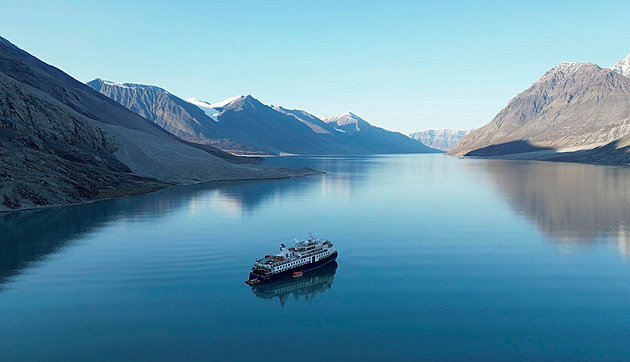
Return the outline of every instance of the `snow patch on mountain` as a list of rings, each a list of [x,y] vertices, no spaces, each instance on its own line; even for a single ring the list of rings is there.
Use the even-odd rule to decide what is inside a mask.
[[[347,112],[340,115],[329,116],[322,119],[325,123],[333,124],[336,131],[346,133],[349,135],[351,135],[366,129],[369,129],[371,126],[368,122],[362,119],[362,118],[351,112]]]
[[[331,123],[333,122],[341,126],[351,124],[355,124],[357,125],[361,122],[367,122],[355,114],[351,112],[347,112],[341,115],[335,115],[322,118],[326,123]]]
[[[235,101],[247,97],[243,95],[239,95],[224,100],[219,102],[212,103],[195,98],[187,98],[186,101],[198,107],[209,117],[216,122],[219,122],[219,118],[223,112],[223,108]]]
[[[160,87],[152,85],[139,84],[133,83],[124,83],[106,80],[100,78],[96,78],[96,79],[87,83],[89,84],[94,82],[98,84],[100,81],[100,84],[108,86],[124,88],[131,89],[152,89],[162,91],[168,94],[171,94],[164,89]]]
[[[210,103],[206,101],[201,100],[197,98],[187,98],[186,101],[196,106],[201,109],[204,113],[214,121],[219,123],[219,117],[221,113],[221,110],[216,108]]]
[[[132,88],[129,86],[124,83],[117,82],[105,80],[102,80],[102,83],[105,85],[120,87],[127,88]]]
[[[222,108],[233,102],[242,98],[243,98],[247,97],[243,95],[238,95],[224,100],[223,101],[210,104],[210,107],[213,108]]]
[[[612,70],[626,77],[630,78],[630,54],[625,58],[620,60],[614,65],[610,68]]]
[[[587,63],[579,62],[561,62],[561,63],[553,69],[558,70],[566,73],[570,73],[574,72],[578,70],[584,65]]]

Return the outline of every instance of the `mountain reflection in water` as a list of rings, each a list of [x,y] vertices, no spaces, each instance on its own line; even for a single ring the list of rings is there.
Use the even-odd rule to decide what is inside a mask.
[[[263,299],[271,299],[278,298],[282,307],[292,294],[296,301],[302,299],[306,301],[310,301],[317,295],[325,292],[332,287],[338,265],[337,262],[331,262],[322,267],[312,271],[306,272],[302,277],[294,278],[288,278],[265,284],[251,286],[252,291],[256,297]]]
[[[80,205],[31,211],[0,213],[0,292],[7,280],[46,259],[51,255],[61,251],[76,240],[98,232],[102,227],[125,220],[137,220],[155,218],[166,218],[178,210],[185,209],[194,210],[198,204],[208,200],[220,205],[224,211],[238,219],[245,213],[254,213],[263,205],[287,194],[304,194],[315,188],[326,190],[342,188],[347,189],[346,193],[366,175],[375,162],[370,158],[359,158],[359,161],[349,158],[332,159],[315,157],[303,159],[296,158],[288,160],[294,162],[296,167],[307,165],[329,172],[329,174],[285,180],[214,182],[166,189],[157,193],[128,198],[115,199]]]
[[[519,213],[523,214],[556,243],[562,245],[592,244],[603,241],[616,243],[621,254],[627,255],[630,251],[630,175],[630,169],[623,167],[604,166],[568,163],[513,161],[494,160],[471,164],[476,168],[482,170],[484,174],[490,175],[493,182],[506,198],[510,206]]]
[[[80,205],[61,207],[32,211],[0,213],[0,291],[10,278],[46,259],[51,255],[61,251],[76,240],[98,232],[102,228],[122,220],[131,221],[147,218],[165,218],[182,208],[194,209],[196,203],[209,198],[222,205],[232,205],[239,215],[245,210],[254,210],[272,196],[290,192],[297,192],[301,189],[310,187],[318,181],[316,176],[294,180],[214,182],[166,189],[156,193],[127,198],[107,200]],[[224,207],[225,211],[230,213],[230,208]]]

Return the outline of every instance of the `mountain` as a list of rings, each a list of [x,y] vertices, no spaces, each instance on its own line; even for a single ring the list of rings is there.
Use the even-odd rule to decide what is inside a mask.
[[[218,118],[218,124],[230,132],[232,138],[244,139],[243,143],[253,148],[257,148],[271,154],[327,154],[344,153],[347,149],[342,140],[331,134],[319,134],[315,132],[306,124],[296,118],[293,114],[286,112],[280,112],[262,103],[250,95],[240,97],[226,104]]]
[[[410,138],[418,141],[430,147],[443,151],[447,151],[451,148],[461,139],[467,134],[473,130],[470,130],[436,129],[428,129],[416,132],[409,135]]]
[[[373,126],[358,116],[350,112],[345,113],[345,114],[327,117],[322,120],[332,126],[334,131],[341,134],[346,141],[348,143],[365,150],[369,153],[436,153],[441,152],[429,147],[400,133]]]
[[[112,99],[126,108],[155,123],[169,132],[185,140],[198,144],[205,144],[228,151],[250,151],[248,153],[256,153],[256,149],[248,148],[239,142],[248,142],[224,131],[217,123],[217,118],[220,113],[220,105],[212,105],[196,100],[186,101],[159,87],[155,86],[130,83],[120,83],[108,81],[97,78],[87,83],[88,86]]]
[[[176,136],[186,139],[194,140],[208,132],[208,127],[213,124],[203,125],[195,119],[206,115],[199,108],[171,94],[160,87],[129,83],[115,83],[100,79],[96,79],[86,84],[136,113],[149,120],[154,122]],[[168,120],[176,117],[182,119],[182,122],[168,122]]]
[[[295,171],[263,168],[209,146],[193,144],[180,139],[54,67],[46,64],[1,37],[0,39],[0,211],[13,210],[77,203],[102,198],[143,193],[178,183],[183,184],[214,180],[272,178],[302,174]]]
[[[274,106],[273,109],[279,112],[293,117],[300,122],[308,126],[313,132],[321,134],[335,134],[334,130],[332,126],[323,121],[319,118],[305,111],[301,110],[291,109],[287,109],[280,106]]]
[[[117,83],[98,79],[88,82],[89,86],[135,112],[154,122],[168,131],[186,140],[197,143],[211,145],[232,153],[255,154],[306,153],[327,153],[328,149],[335,150],[346,149],[341,140],[329,139],[319,140],[315,138],[310,128],[301,122],[296,122],[296,117],[286,112],[281,112],[263,104],[251,96],[236,96],[220,102],[212,103],[193,98],[184,100],[159,87],[125,83]]]
[[[334,124],[327,122],[305,111],[265,105],[250,95],[240,95],[220,102],[212,103],[195,98],[181,99],[159,87],[125,83],[118,83],[96,79],[87,84],[91,87],[183,139],[200,144],[208,144],[228,152],[239,154],[346,154],[436,152],[417,142],[411,141],[401,134],[374,127],[362,120],[364,129],[371,131],[358,134],[347,134],[335,128]]]
[[[453,155],[491,156],[538,151],[559,151],[591,149],[611,142],[630,133],[630,79],[620,73],[625,70],[623,60],[618,63],[615,69],[603,68],[591,63],[562,63],[547,72],[529,88],[512,99],[504,109],[500,111],[490,123],[470,133],[448,152]]]

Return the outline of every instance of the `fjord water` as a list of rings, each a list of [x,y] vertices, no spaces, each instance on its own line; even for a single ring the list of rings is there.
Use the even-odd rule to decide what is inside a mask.
[[[261,360],[447,360],[630,359],[630,170],[626,167],[515,161],[457,159],[436,154],[357,157],[286,157],[268,160],[268,165],[307,166],[328,172],[324,175],[273,181],[216,183],[174,188],[150,195],[33,212],[0,214],[0,360]],[[243,283],[254,259],[277,249],[280,244],[308,237],[308,231],[333,241],[339,253],[338,264],[294,280],[253,289]]]

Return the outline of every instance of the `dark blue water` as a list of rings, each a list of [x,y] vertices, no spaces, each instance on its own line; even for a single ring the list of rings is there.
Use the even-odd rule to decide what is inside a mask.
[[[0,360],[201,360],[224,361],[367,360],[614,360],[630,359],[630,168],[570,164],[508,161],[460,160],[439,155],[404,156],[283,158],[267,161],[273,165],[308,166],[328,172],[324,175],[276,181],[220,183],[174,188],[152,195],[35,212],[0,214]],[[254,259],[277,249],[280,244],[308,237],[308,231],[333,241],[339,253],[338,264],[297,279],[253,289],[243,283]]]

